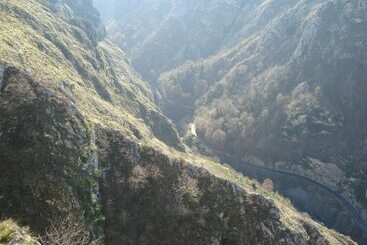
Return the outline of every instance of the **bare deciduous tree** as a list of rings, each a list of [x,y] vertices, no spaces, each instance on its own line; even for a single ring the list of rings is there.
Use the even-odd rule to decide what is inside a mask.
[[[264,189],[270,192],[273,192],[274,190],[274,185],[272,180],[268,178],[269,179],[265,179],[262,185]]]
[[[179,202],[181,202],[185,199],[188,201],[194,202],[198,202],[202,194],[200,188],[199,188],[197,180],[191,177],[186,173],[185,173],[180,177],[179,177],[178,181],[174,188],[175,192],[176,198]]]
[[[51,220],[49,226],[46,230],[44,236],[40,237],[39,240],[43,245],[84,245],[93,244],[90,239],[90,233],[88,228],[86,224],[80,219],[76,217],[72,216],[68,216],[67,218],[59,218]]]

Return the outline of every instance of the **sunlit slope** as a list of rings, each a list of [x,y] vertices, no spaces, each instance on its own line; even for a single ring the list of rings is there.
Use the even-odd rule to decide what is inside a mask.
[[[156,131],[156,137],[161,136],[171,144],[176,146],[180,144],[175,131],[170,124],[158,110],[154,104],[151,90],[130,67],[127,60],[121,51],[109,41],[105,41],[96,46],[87,34],[94,31],[91,27],[75,20],[68,20],[68,7],[61,12],[52,12],[36,1],[3,1],[3,6],[0,17],[2,23],[0,27],[1,38],[0,42],[1,62],[7,66],[14,66],[25,70],[59,96],[69,96],[84,115],[90,122],[99,124],[105,127],[116,127],[131,135],[139,133],[150,139],[152,134],[146,125],[162,124],[162,128],[166,129],[164,133]]]

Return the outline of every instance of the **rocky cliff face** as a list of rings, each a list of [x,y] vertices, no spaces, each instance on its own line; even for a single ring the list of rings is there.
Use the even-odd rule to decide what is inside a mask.
[[[86,230],[87,242],[98,239],[108,244],[277,244],[355,244],[349,238],[327,229],[294,209],[291,204],[275,193],[266,191],[258,184],[219,164],[184,151],[184,147],[173,125],[154,104],[151,89],[132,69],[121,50],[106,40],[97,44],[87,29],[75,22],[75,12],[69,11],[73,6],[62,2],[35,0],[1,0],[0,5],[0,211],[0,216],[15,218],[39,234],[47,233],[49,224],[65,224],[63,218],[72,217],[82,223]],[[64,11],[55,13],[54,6]],[[77,2],[79,7],[84,6],[82,2]]]
[[[180,160],[174,160],[150,147],[141,147],[110,130],[97,140],[100,151],[100,163],[102,168],[106,169],[102,177],[101,192],[102,201],[107,220],[105,225],[106,237],[110,244],[315,244],[350,243],[346,239],[339,237],[327,238],[326,234],[316,224],[295,218],[291,227],[284,220],[284,214],[273,200],[262,195],[251,192],[232,182],[215,177],[208,170],[196,167],[187,162]]]
[[[90,26],[95,29],[94,30],[93,37],[96,41],[100,41],[101,40],[105,37],[106,33],[105,28],[101,21],[100,16],[98,12],[93,6],[93,1],[91,0],[65,0],[65,3],[72,8],[74,15],[81,19],[81,20],[85,22],[83,24],[85,29],[91,28],[90,27]]]
[[[76,26],[77,25],[84,30],[94,43],[101,40],[105,37],[106,33],[105,28],[101,21],[100,16],[97,10],[93,6],[93,0],[48,0],[44,2],[52,11],[72,20]]]
[[[53,91],[36,83],[31,77],[14,68],[8,68],[5,70],[1,92],[1,144],[0,149],[1,167],[1,188],[2,198],[0,202],[2,212],[11,217],[22,217],[24,222],[38,228],[44,227],[49,218],[53,216],[53,212],[71,212],[71,210],[80,210],[82,205],[75,197],[76,186],[82,185],[81,181],[89,175],[81,169],[83,163],[82,156],[88,156],[89,135],[83,118],[71,101],[66,100],[60,96],[56,96]]]

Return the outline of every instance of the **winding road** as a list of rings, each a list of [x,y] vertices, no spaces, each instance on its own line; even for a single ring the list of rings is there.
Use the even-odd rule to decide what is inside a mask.
[[[191,134],[194,136],[206,147],[219,157],[223,161],[229,163],[233,162],[237,162],[244,166],[255,168],[253,169],[263,170],[288,176],[296,177],[319,187],[333,195],[338,199],[341,204],[343,204],[353,218],[353,219],[363,232],[367,235],[367,223],[359,212],[350,201],[340,194],[328,186],[322,183],[300,174],[289,171],[276,169],[264,166],[253,164],[246,162],[239,158],[234,157],[224,153],[216,150],[212,148],[208,142],[199,135],[196,131],[196,127],[194,123],[189,124]],[[193,110],[195,109],[191,107],[187,107]]]
[[[224,153],[211,148],[209,144],[203,139],[199,135],[197,137],[203,145],[214,152],[222,161],[230,163],[238,162],[242,165],[251,167],[255,169],[261,170],[265,170],[271,172],[280,174],[295,177],[304,180],[321,188],[335,196],[346,208],[353,218],[356,223],[361,229],[367,235],[367,222],[363,218],[359,212],[353,205],[352,203],[339,193],[334,190],[326,185],[322,183],[300,174],[288,171],[276,169],[264,166],[261,166],[243,161],[242,159],[231,156]],[[196,136],[196,130],[194,129]],[[193,129],[190,130],[193,131]],[[190,126],[193,127],[195,126]]]

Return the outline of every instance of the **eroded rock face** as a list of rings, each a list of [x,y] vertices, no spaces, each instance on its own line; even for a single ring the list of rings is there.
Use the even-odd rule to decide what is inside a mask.
[[[85,22],[80,25],[84,25],[84,29],[87,30],[88,35],[96,42],[101,40],[105,38],[106,33],[104,25],[102,24],[100,16],[98,12],[93,6],[93,1],[91,0],[65,0],[66,3],[73,9],[74,13],[84,21]]]
[[[101,183],[101,197],[106,218],[105,228],[107,241],[112,244],[239,244],[329,244],[317,228],[311,224],[305,223],[305,228],[309,234],[309,238],[287,229],[281,221],[279,211],[272,200],[268,199],[261,195],[248,193],[238,186],[230,182],[216,178],[205,170],[191,166],[184,162],[172,160],[151,148],[142,148],[113,131],[104,132],[99,130],[97,144],[100,150],[100,164],[104,171]]]
[[[2,86],[4,73],[5,65],[1,64],[0,65],[0,90]]]
[[[84,120],[72,102],[65,99],[62,94],[57,94],[53,91],[41,86],[34,79],[17,69],[9,67],[5,68],[3,83],[0,93],[0,191],[0,208],[4,215],[20,219],[24,222],[33,226],[36,230],[41,229],[47,224],[52,216],[73,212],[80,213],[84,205],[78,196],[77,189],[83,185],[83,175],[86,179],[87,174],[81,170],[81,166],[85,160],[82,156],[88,156],[89,136]]]
[[[51,10],[69,19],[73,19],[75,24],[84,30],[95,45],[96,43],[104,38],[106,34],[105,28],[101,21],[100,16],[98,12],[93,6],[92,0],[46,0],[46,3]]]

